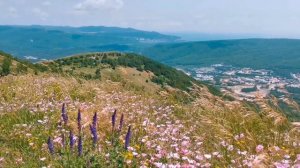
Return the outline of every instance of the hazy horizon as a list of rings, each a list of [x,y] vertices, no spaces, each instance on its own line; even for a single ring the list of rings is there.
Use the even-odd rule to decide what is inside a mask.
[[[52,0],[0,0],[0,6],[2,10],[2,14],[0,20],[0,25],[42,25],[65,26],[90,26],[129,27],[141,30],[174,33],[194,33],[217,34],[259,35],[265,37],[290,38],[300,38],[300,23],[298,18],[300,18],[300,12],[298,9],[300,2],[295,0],[289,0],[285,1],[277,0],[267,0],[263,2],[256,0],[247,0],[243,1],[233,0],[191,0],[187,1],[173,0],[160,1],[156,0],[150,1],[130,0],[68,0],[64,1]]]

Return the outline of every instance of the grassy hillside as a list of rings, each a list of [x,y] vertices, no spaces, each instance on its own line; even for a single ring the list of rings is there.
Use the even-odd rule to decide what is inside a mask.
[[[187,167],[204,165],[208,167],[238,167],[263,166],[267,167],[286,164],[287,159],[290,166],[298,163],[297,156],[300,148],[294,144],[299,145],[299,134],[293,126],[279,113],[273,110],[267,109],[258,113],[250,107],[244,106],[238,102],[225,102],[219,98],[215,97],[205,90],[197,90],[198,96],[191,104],[184,104],[173,97],[172,93],[166,94],[162,91],[150,92],[146,90],[136,90],[120,81],[103,80],[79,80],[73,77],[62,76],[53,74],[41,74],[37,75],[28,75],[8,76],[0,78],[0,150],[1,167],[89,167],[136,167],[145,166],[149,167],[174,166]],[[95,112],[97,113],[96,126],[97,138],[95,142],[90,130]],[[131,132],[129,147],[125,148],[126,135],[131,124]],[[81,112],[80,129],[78,129],[77,113],[79,108]],[[117,108],[115,127],[112,126],[112,117]],[[119,124],[122,113],[124,117],[123,128],[119,129]],[[66,103],[66,110],[62,110],[62,103]],[[70,132],[72,132],[72,148],[70,142]],[[64,119],[66,114],[68,119]]]
[[[0,77],[0,167],[140,167],[256,167],[295,166],[300,165],[299,128],[289,122],[271,102],[260,101],[259,106],[263,108],[237,101],[227,101],[210,93],[206,86],[200,85],[191,87],[188,81],[189,77],[180,72],[144,57],[133,54],[107,53],[90,53],[38,64],[47,67],[47,71],[36,73],[15,74]],[[163,86],[154,78],[159,76],[163,79]],[[188,104],[184,100],[189,99],[193,95]]]
[[[219,63],[229,64],[238,67],[264,68],[273,70],[282,74],[288,74],[291,72],[300,72],[300,40],[278,39],[249,39],[245,40],[229,40],[217,41],[197,42],[193,42],[170,44],[159,44],[144,51],[144,54],[158,61],[171,65],[199,65],[204,66]]]
[[[11,74],[17,75],[18,74],[34,73],[43,72],[47,71],[48,69],[47,67],[40,64],[34,64],[28,61],[23,60],[15,57],[2,51],[0,51],[0,76],[5,76]]]
[[[191,87],[195,84],[200,86],[205,84],[199,82],[180,71],[168,66],[162,64],[140,55],[134,54],[124,54],[111,52],[109,53],[94,53],[78,55],[55,60],[56,61],[44,62],[44,65],[48,66],[52,72],[66,73],[68,74],[82,77],[86,79],[95,79],[97,70],[101,72],[108,68],[115,69],[119,67],[126,67],[133,68],[140,72],[147,72],[153,74],[149,79],[145,79],[145,81],[150,82],[150,81],[162,86],[163,87],[170,86],[174,88],[186,91],[189,91]],[[208,85],[207,86],[213,94],[218,95],[222,94],[216,89]]]
[[[76,28],[72,27],[37,26],[0,26],[0,48],[5,51],[19,57],[30,56],[47,59],[51,59],[70,55],[78,53],[99,51],[139,51],[141,47],[160,42],[170,42],[176,40],[178,37],[165,35],[154,32],[149,32],[137,30],[129,28],[105,27],[80,27]]]

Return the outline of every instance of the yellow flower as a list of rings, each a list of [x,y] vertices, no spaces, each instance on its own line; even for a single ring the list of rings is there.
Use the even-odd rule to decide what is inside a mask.
[[[126,160],[132,160],[133,159],[133,155],[132,152],[126,152],[124,156]]]
[[[135,149],[139,150],[140,148],[140,146],[139,145],[135,145]]]

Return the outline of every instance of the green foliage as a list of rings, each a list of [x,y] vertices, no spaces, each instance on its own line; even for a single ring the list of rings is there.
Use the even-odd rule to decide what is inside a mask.
[[[13,60],[17,61],[19,64],[17,65],[17,72],[20,71],[22,72],[20,73],[26,73],[28,71],[28,67],[29,68],[37,72],[44,72],[48,70],[48,69],[45,65],[41,64],[34,64],[28,61],[17,58],[0,50],[0,55],[5,57],[5,59],[10,59],[11,61]],[[26,69],[25,67],[27,67],[27,71]],[[23,65],[18,65],[21,64]]]
[[[278,39],[247,39],[245,40],[229,40],[211,41],[165,44],[160,44],[146,49],[142,53],[158,61],[171,65],[207,66],[214,64],[221,63],[232,65],[238,67],[248,67],[258,69],[267,69],[272,70],[281,75],[288,75],[292,72],[300,72],[300,40]]]
[[[93,78],[97,79],[101,79],[101,71],[99,67],[95,72],[95,77]]]
[[[222,93],[216,88],[205,83],[202,83],[187,75],[183,72],[168,66],[152,60],[146,57],[139,55],[131,53],[125,54],[114,52],[110,52],[106,53],[90,53],[73,56],[60,59],[54,61],[49,64],[50,69],[54,72],[63,73],[62,67],[67,66],[72,68],[70,69],[81,68],[90,68],[95,69],[94,73],[87,73],[81,72],[76,75],[86,80],[95,79],[101,79],[101,69],[98,67],[104,67],[108,65],[114,70],[119,66],[135,68],[139,71],[146,71],[151,72],[155,75],[151,79],[151,81],[160,85],[163,87],[168,86],[166,85],[185,91],[189,91],[193,84],[206,85],[211,93],[218,96],[222,96]],[[123,81],[121,76],[115,73],[111,73],[109,77],[111,81],[118,82]],[[69,75],[74,75],[73,71],[66,71]]]
[[[258,91],[257,86],[253,86],[255,87],[247,88],[243,88],[241,91],[246,93],[253,92],[257,91],[257,89]]]
[[[10,74],[11,70],[11,66],[12,62],[11,58],[7,57],[5,57],[2,64],[1,68],[2,70],[1,69],[1,74],[2,76],[6,76],[6,75]]]
[[[192,86],[192,82],[196,83],[200,83],[182,72],[170,67],[157,62],[150,59],[146,57],[134,54],[125,54],[123,55],[116,58],[118,59],[109,58],[109,57],[106,59],[102,58],[102,63],[104,63],[108,64],[112,67],[115,68],[115,66],[123,66],[128,67],[135,68],[140,71],[151,71],[155,75],[151,80],[156,83],[162,85],[166,84],[175,88],[181,89],[187,91]]]
[[[18,74],[19,73],[27,73],[28,72],[28,68],[21,63],[18,63],[17,66],[16,70]]]

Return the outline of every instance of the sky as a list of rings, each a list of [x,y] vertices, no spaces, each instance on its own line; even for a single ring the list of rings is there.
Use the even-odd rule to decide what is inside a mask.
[[[164,32],[189,32],[219,34],[250,34],[265,35],[277,37],[300,37],[300,0],[0,0],[0,7],[1,11],[0,20],[0,25],[45,25],[68,26],[87,26],[91,25],[98,26],[106,26],[129,27],[145,30]]]

